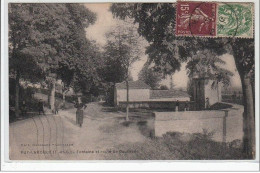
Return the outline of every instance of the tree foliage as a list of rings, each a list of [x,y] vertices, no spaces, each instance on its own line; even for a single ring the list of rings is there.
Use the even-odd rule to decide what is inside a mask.
[[[188,75],[191,78],[195,77],[212,79],[212,80],[216,81],[216,82],[212,84],[217,84],[218,82],[222,82],[227,87],[230,83],[230,78],[233,74],[233,73],[226,69],[221,67],[221,65],[225,64],[225,61],[223,60],[213,52],[210,50],[201,50],[203,51],[198,51],[197,54],[192,56],[188,61],[186,67]]]
[[[255,62],[254,43],[254,39],[237,39],[239,38],[232,40],[231,48],[233,56],[234,56],[237,69],[240,74],[240,76],[246,76],[250,78],[252,82],[253,86],[254,85],[255,71]]]
[[[94,62],[98,49],[93,49],[94,45],[85,37],[85,28],[94,23],[96,19],[95,14],[87,9],[83,5],[77,4],[10,4],[9,9],[9,36],[10,44],[9,48],[10,56],[10,72],[19,70],[24,77],[23,69],[30,69],[32,73],[27,73],[39,77],[35,71],[36,69],[47,76],[51,73],[57,74],[57,78],[61,78],[64,83],[69,86],[73,80],[83,77],[87,80],[91,80],[95,74],[95,70],[93,70],[98,64]],[[15,65],[26,61],[28,58],[30,62],[35,64],[26,63],[21,70]],[[32,75],[26,78],[28,80],[32,80]],[[25,56],[20,56],[21,53]]]
[[[19,4],[9,3],[9,51],[10,73],[12,76],[16,76],[17,85],[19,85],[19,80],[22,79],[32,82],[44,81],[48,85],[50,92],[49,102],[50,106],[54,104],[55,85],[56,79],[61,79],[65,87],[66,88],[73,87],[76,92],[80,91],[86,94],[100,86],[100,81],[97,70],[102,65],[98,62],[100,55],[100,51],[95,44],[87,39],[85,30],[89,25],[94,23],[96,19],[96,15],[81,4],[68,4],[41,3],[31,4],[27,3]],[[17,88],[17,93],[19,92]]]
[[[129,110],[129,85],[128,85],[130,74],[130,69],[133,63],[139,59],[140,59],[140,47],[141,40],[135,28],[135,27],[131,21],[124,21],[126,22],[119,23],[109,32],[107,34],[107,44],[105,48],[106,64],[106,70],[108,70],[108,76],[106,80],[114,84],[118,81],[122,80],[126,82],[126,117],[126,121],[130,120],[128,119]],[[110,67],[115,68],[114,70]]]
[[[149,42],[149,46],[147,47],[146,52],[149,56],[150,63],[155,63],[155,67],[157,71],[160,71],[167,75],[171,74],[179,70],[182,62],[186,62],[191,59],[193,55],[196,55],[198,50],[204,51],[209,49],[216,55],[221,55],[227,52],[223,47],[223,43],[228,42],[228,40],[220,38],[216,39],[200,38],[196,39],[187,37],[175,37],[175,19],[176,11],[175,4],[171,3],[129,3],[127,4],[112,4],[111,10],[114,15],[119,18],[124,19],[128,17],[133,18],[135,22],[139,24],[138,32]],[[225,77],[226,80],[229,77]]]
[[[142,40],[138,34],[135,28],[135,27],[131,21],[127,21],[125,22],[120,22],[114,27],[106,34],[107,38],[107,43],[105,47],[104,55],[105,59],[105,67],[104,71],[106,75],[104,76],[106,81],[115,83],[124,81],[125,80],[130,76],[130,69],[133,63],[140,59],[141,45]]]
[[[147,84],[153,89],[157,89],[159,86],[160,81],[162,80],[164,76],[163,75],[162,73],[156,71],[152,68],[148,62],[146,62],[143,67],[141,71],[139,72],[138,79],[143,81]]]

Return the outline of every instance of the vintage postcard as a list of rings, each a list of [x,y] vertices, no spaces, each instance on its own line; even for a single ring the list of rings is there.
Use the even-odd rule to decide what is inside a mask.
[[[150,2],[142,3],[30,3],[8,2],[8,52],[9,108],[9,147],[8,157],[10,161],[39,160],[202,160],[256,160],[258,150],[256,143],[258,137],[255,129],[258,125],[255,117],[259,112],[256,101],[258,86],[255,81],[255,70],[258,65],[255,61],[255,2],[227,1],[179,1],[175,2],[154,3]]]

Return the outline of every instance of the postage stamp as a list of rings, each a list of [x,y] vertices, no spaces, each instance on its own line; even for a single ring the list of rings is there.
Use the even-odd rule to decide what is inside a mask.
[[[243,37],[252,38],[253,36],[253,11],[254,13],[253,7],[253,3],[219,3],[218,6],[218,10],[217,31],[217,36],[232,37],[232,36],[237,37]]]
[[[181,36],[193,36],[191,35],[200,36],[216,36],[216,8],[217,4],[213,2],[182,2],[181,1],[177,3],[177,16],[176,23],[177,21],[176,30],[176,35]]]
[[[236,37],[253,38],[253,25],[254,3],[246,3],[242,2],[236,3],[212,2],[200,2],[178,1],[177,4],[176,27],[176,36],[189,36],[224,37]]]

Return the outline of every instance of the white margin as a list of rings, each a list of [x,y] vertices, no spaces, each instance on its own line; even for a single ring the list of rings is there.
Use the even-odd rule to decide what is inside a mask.
[[[11,2],[57,2],[61,3],[65,2],[82,3],[97,3],[120,2],[175,2],[168,0],[161,1],[157,0],[83,0],[54,0],[56,1],[48,0],[2,0],[1,3],[1,169],[4,171],[259,171],[259,96],[259,48],[258,50],[259,42],[259,0],[218,0],[224,2],[255,2],[255,72],[256,76],[255,81],[256,86],[255,93],[256,113],[255,111],[256,119],[256,160],[252,161],[247,160],[241,161],[181,161],[137,161],[132,160],[130,161],[59,161],[11,161],[8,159],[9,137],[9,121],[8,119],[9,109],[8,69],[8,3]]]

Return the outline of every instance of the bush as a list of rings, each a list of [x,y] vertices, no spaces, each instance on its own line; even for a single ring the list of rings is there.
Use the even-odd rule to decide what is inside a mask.
[[[66,96],[65,99],[67,102],[73,103],[77,101],[77,96],[76,95],[72,95],[70,96]]]
[[[243,159],[245,158],[242,153],[242,149],[239,147],[219,142],[216,142],[211,139],[213,132],[207,132],[205,129],[204,132],[200,133],[191,134],[175,132],[168,133],[159,138],[151,139],[147,140],[143,143],[124,145],[117,146],[117,150],[124,150],[128,149],[137,151],[136,153],[126,154],[119,154],[111,156],[111,155],[106,156],[107,159],[138,160],[192,160],[228,160]]]
[[[227,146],[227,144],[226,143],[218,142],[212,140],[213,132],[208,132],[205,130],[203,130],[203,133],[200,133],[190,134],[190,139],[187,141],[183,141],[182,138],[183,135],[181,134],[176,135],[168,134],[165,135],[163,141],[168,144],[168,146],[171,151],[176,150],[177,150],[180,155],[181,159],[190,160],[217,160],[238,159],[243,159],[242,149],[240,148],[236,148],[231,146]]]

